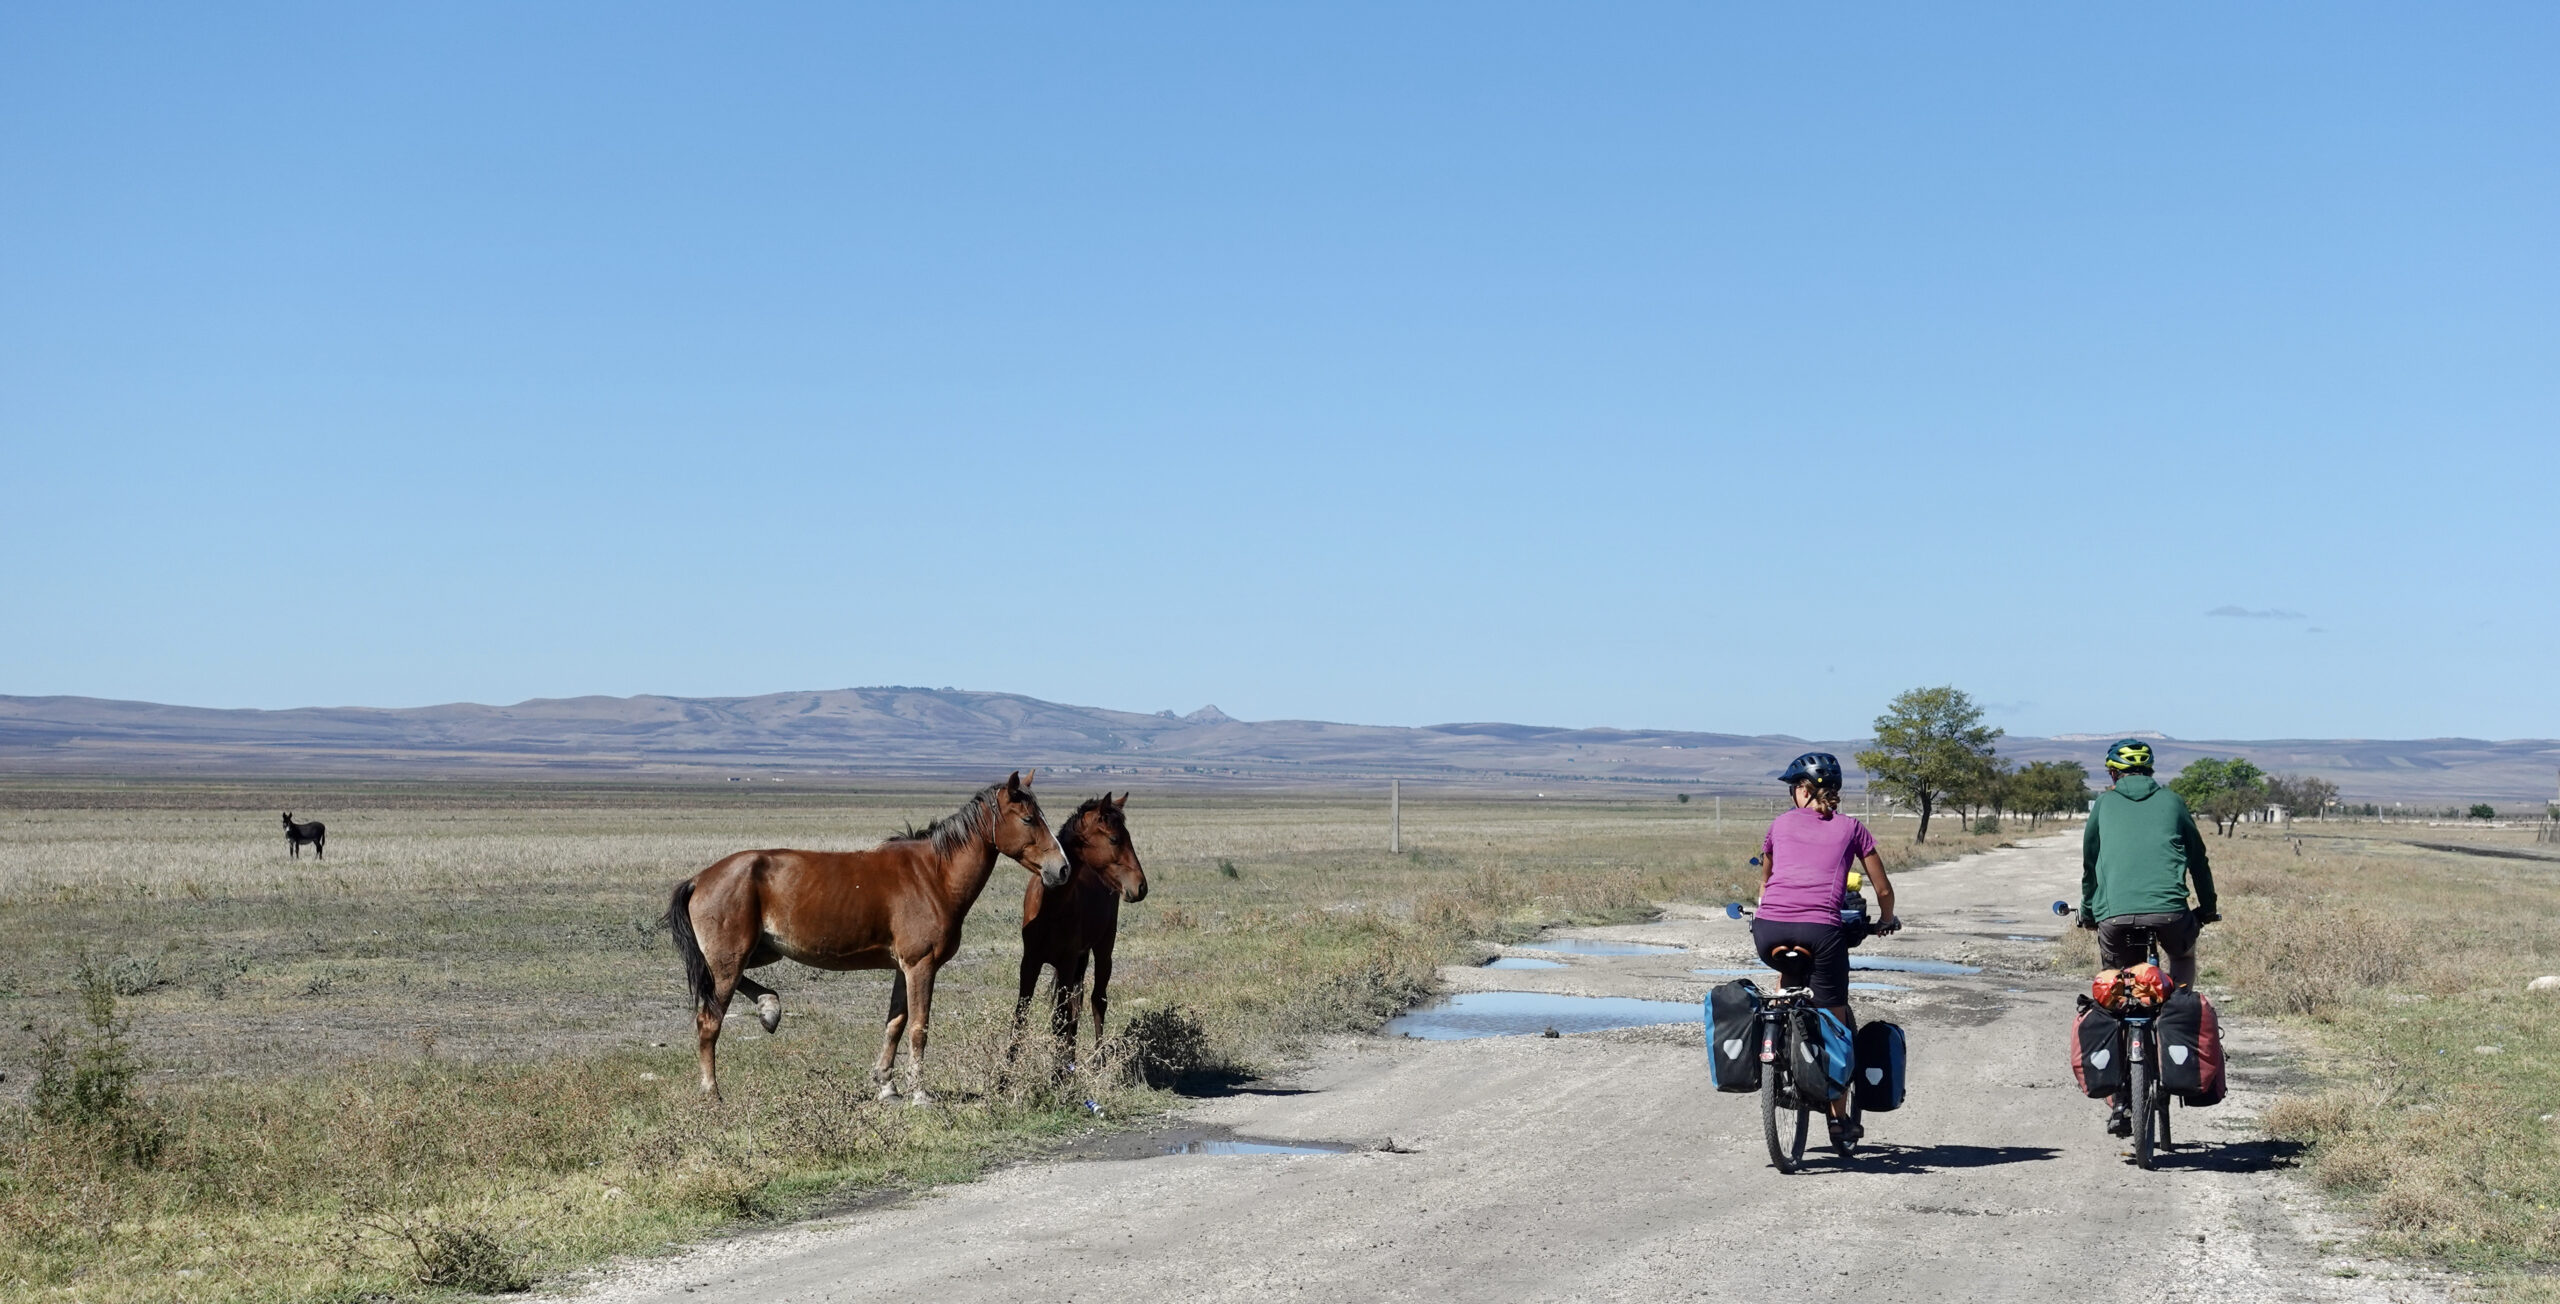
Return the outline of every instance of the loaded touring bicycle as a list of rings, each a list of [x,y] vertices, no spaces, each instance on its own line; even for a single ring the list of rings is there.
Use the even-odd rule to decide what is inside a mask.
[[[1864,1114],[1899,1109],[1904,1095],[1905,1039],[1900,1026],[1874,1019],[1852,1031],[1839,1017],[1814,1003],[1809,986],[1784,986],[1768,994],[1747,978],[1719,985],[1708,995],[1704,1019],[1711,1081],[1718,1092],[1758,1095],[1771,1164],[1784,1174],[1801,1168],[1812,1120],[1846,1097],[1848,1126],[1832,1130],[1833,1149],[1844,1161],[1854,1153]],[[1813,957],[1801,946],[1779,945],[1766,956],[1781,972],[1807,972]],[[1854,876],[1850,907],[1842,912],[1851,946],[1870,931]],[[1736,902],[1725,907],[1728,918],[1742,919],[1750,910]]]

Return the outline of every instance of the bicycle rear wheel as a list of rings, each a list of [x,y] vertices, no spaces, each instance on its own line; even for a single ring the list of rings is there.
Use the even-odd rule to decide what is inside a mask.
[[[2161,1112],[2155,1105],[2156,1086],[2152,1074],[2152,1066],[2147,1059],[2135,1059],[2129,1066],[2128,1098],[2133,1104],[2133,1156],[2139,1168],[2149,1170],[2155,1167],[2155,1125]]]
[[[2155,1148],[2160,1151],[2174,1149],[2171,1127],[2171,1114],[2172,1094],[2155,1077],[2153,1089],[2156,1100],[2156,1125]]]
[[[1794,1107],[1794,1093],[1781,1055],[1778,1063],[1766,1066],[1761,1089],[1761,1106],[1764,1123],[1764,1132],[1772,1165],[1783,1174],[1791,1174],[1800,1167],[1809,1128],[1809,1113]],[[1783,1114],[1793,1112],[1792,1144],[1782,1142]]]

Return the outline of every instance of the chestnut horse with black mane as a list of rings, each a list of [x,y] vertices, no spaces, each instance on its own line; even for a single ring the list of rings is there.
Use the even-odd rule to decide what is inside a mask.
[[[1115,803],[1107,792],[1080,805],[1058,831],[1058,840],[1071,865],[1065,883],[1055,886],[1037,878],[1027,885],[1023,913],[1019,993],[1015,1018],[1017,1042],[1043,966],[1056,970],[1051,996],[1051,1029],[1068,1053],[1073,1051],[1088,959],[1092,966],[1091,998],[1096,1044],[1103,1038],[1119,905],[1144,900],[1149,885],[1125,823],[1126,792]]]
[[[928,1100],[920,1084],[935,975],[957,952],[966,915],[987,884],[998,856],[1011,857],[1051,884],[1065,882],[1070,863],[1045,823],[1029,778],[1018,772],[977,792],[956,813],[864,852],[765,850],[734,853],[674,887],[668,917],[696,1004],[701,1090],[717,1099],[715,1045],[734,992],[749,994],[768,1033],[778,1030],[782,1011],[778,995],[743,973],[785,958],[824,970],[894,969],[896,973],[883,1044],[873,1072],[883,1100],[895,1094],[892,1075],[900,1032],[909,1038],[909,1093],[918,1104]]]

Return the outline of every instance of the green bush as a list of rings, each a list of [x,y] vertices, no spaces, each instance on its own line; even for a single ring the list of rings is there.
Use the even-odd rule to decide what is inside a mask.
[[[40,1035],[32,1108],[38,1122],[82,1137],[115,1158],[141,1167],[156,1159],[165,1141],[162,1124],[132,1089],[142,1067],[129,1042],[130,1022],[117,1012],[115,981],[84,955],[75,969],[85,1029],[53,1028]]]
[[[2471,806],[2468,811],[2468,818],[2488,820],[2496,818],[2496,811],[2492,805],[2485,803],[2479,803]]]

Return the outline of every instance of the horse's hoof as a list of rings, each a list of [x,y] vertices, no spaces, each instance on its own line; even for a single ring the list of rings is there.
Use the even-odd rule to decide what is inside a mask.
[[[932,1099],[927,1092],[920,1088],[915,1090],[910,1098],[910,1105],[915,1106],[931,1105]]]
[[[758,1017],[765,1031],[769,1034],[777,1033],[782,1019],[782,1006],[777,996],[768,995],[759,999],[757,1003]]]
[[[890,1082],[884,1082],[880,1084],[876,1097],[877,1100],[886,1101],[894,1099],[898,1093]]]

